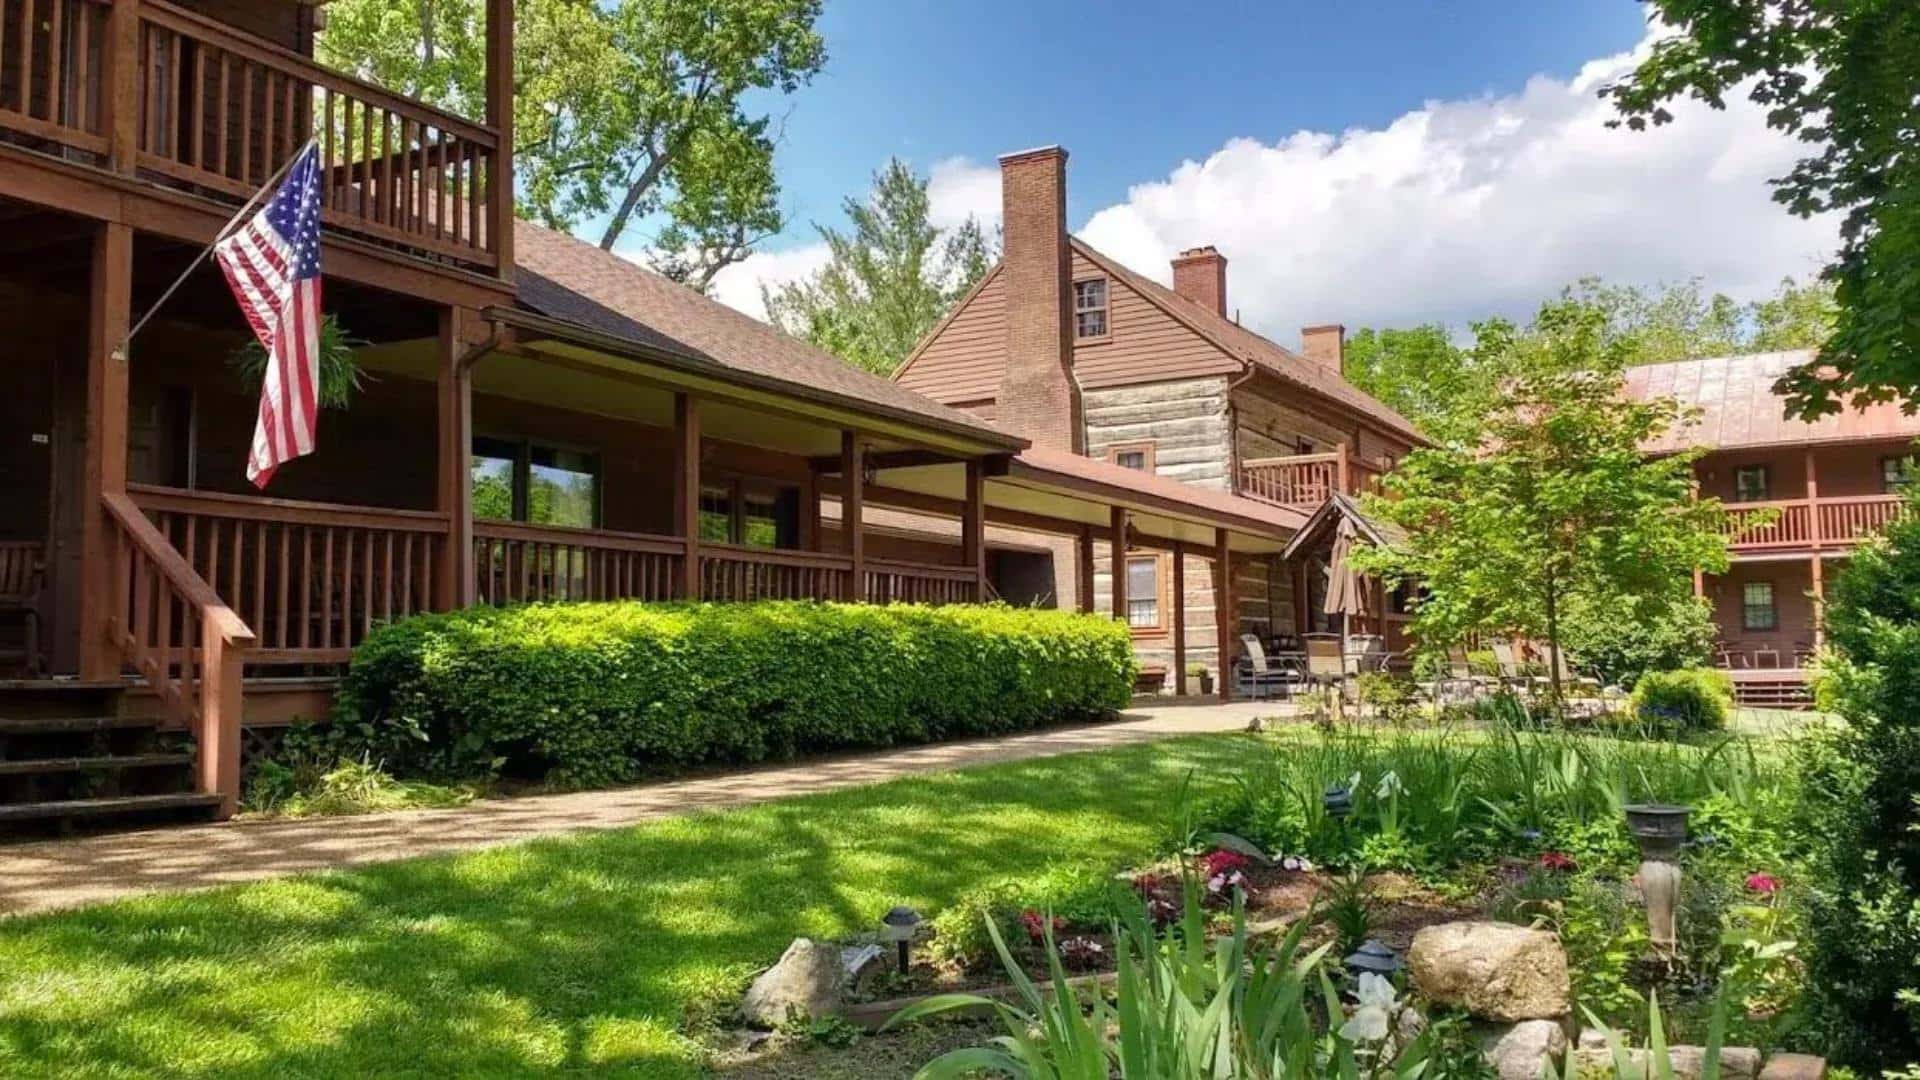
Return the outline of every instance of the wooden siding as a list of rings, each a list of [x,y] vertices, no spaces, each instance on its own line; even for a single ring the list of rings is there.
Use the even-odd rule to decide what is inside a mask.
[[[964,302],[921,353],[899,374],[898,381],[904,386],[947,404],[989,404],[996,398],[1005,361],[1006,334],[1004,278],[997,266],[982,286]]]
[[[1217,490],[1228,490],[1231,465],[1227,383],[1225,377],[1208,377],[1085,392],[1084,398],[1087,456],[1105,460],[1113,446],[1152,444],[1154,471],[1158,475]]]
[[[1076,251],[1073,260],[1074,280],[1108,279],[1109,309],[1109,334],[1103,339],[1074,345],[1074,370],[1083,391],[1213,374],[1237,374],[1242,368],[1240,363],[1120,280],[1109,278],[1104,271]]]
[[[1248,384],[1235,389],[1232,400],[1238,453],[1241,461],[1294,455],[1301,452],[1300,439],[1311,440],[1313,452],[1328,452],[1343,443],[1353,447],[1357,430],[1305,410],[1314,403],[1300,400],[1304,395],[1284,400],[1276,396],[1283,388],[1263,380],[1255,380],[1263,385]]]
[[[1288,574],[1282,571],[1279,582],[1272,580],[1270,557],[1235,556],[1232,565],[1235,606],[1235,634],[1252,633],[1262,636],[1292,631],[1292,600]],[[1185,568],[1187,664],[1201,664],[1218,679],[1222,677],[1215,606],[1213,561],[1199,552],[1188,551]],[[1167,671],[1166,690],[1174,687],[1172,615],[1170,607],[1161,613],[1166,630],[1134,632],[1134,651],[1143,664],[1163,666]],[[1112,562],[1107,544],[1095,545],[1095,611],[1104,615],[1112,612]],[[1171,555],[1160,558],[1161,604],[1171,604]],[[1241,655],[1237,640],[1229,644],[1229,658]],[[1198,683],[1191,683],[1189,692],[1198,694]]]

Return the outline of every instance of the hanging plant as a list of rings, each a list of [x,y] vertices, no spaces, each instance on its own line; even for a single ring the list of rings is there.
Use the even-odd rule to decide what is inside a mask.
[[[347,333],[333,314],[322,317],[319,335],[319,399],[322,407],[343,410],[349,407],[353,396],[369,378],[361,368],[355,356],[355,350],[369,343]],[[230,358],[229,364],[251,392],[258,393],[264,379],[269,356],[258,339],[250,337]]]

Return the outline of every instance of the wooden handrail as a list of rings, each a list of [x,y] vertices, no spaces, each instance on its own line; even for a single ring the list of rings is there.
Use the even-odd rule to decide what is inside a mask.
[[[730,560],[759,563],[768,565],[851,570],[852,559],[843,554],[760,547],[703,541],[700,545],[701,556]]]
[[[685,541],[676,537],[567,526],[532,524],[522,522],[475,518],[474,533],[476,537],[499,540],[574,546],[588,546],[596,548],[672,555],[684,553]]]
[[[894,560],[869,559],[864,563],[869,571],[879,571],[971,583],[974,577],[972,568],[941,564],[927,564]]]
[[[192,732],[197,744],[196,787],[200,792],[218,796],[217,813],[222,819],[236,812],[239,798],[244,663],[258,641],[252,631],[146,517],[137,505],[123,492],[104,492],[101,505],[111,524],[115,552],[111,567],[115,611],[103,629],[124,660],[145,676],[165,706]]]
[[[144,510],[182,512],[243,517],[247,519],[349,527],[384,528],[438,533],[445,531],[449,515],[431,511],[403,510],[233,494],[130,483],[127,488],[135,503]]]

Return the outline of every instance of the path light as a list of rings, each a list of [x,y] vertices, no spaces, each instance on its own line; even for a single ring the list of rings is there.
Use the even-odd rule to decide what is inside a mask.
[[[1681,870],[1675,861],[1687,838],[1690,807],[1658,804],[1635,804],[1624,807],[1629,831],[1640,848],[1643,860],[1637,875],[1646,904],[1650,941],[1657,951],[1672,952],[1677,940],[1676,912],[1681,882]]]
[[[1338,821],[1346,818],[1352,812],[1352,790],[1349,786],[1331,785],[1326,790],[1323,796],[1323,807],[1328,816]]]
[[[1356,977],[1367,972],[1388,978],[1404,965],[1396,952],[1376,939],[1368,939],[1354,952],[1346,957],[1344,962],[1347,969]]]
[[[910,969],[910,944],[923,921],[919,913],[907,906],[895,906],[882,918],[884,939],[894,942],[897,948],[898,972],[903,975]]]

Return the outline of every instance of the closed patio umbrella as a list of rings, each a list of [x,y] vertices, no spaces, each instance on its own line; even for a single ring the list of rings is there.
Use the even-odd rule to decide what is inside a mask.
[[[1326,614],[1342,616],[1342,654],[1350,651],[1348,645],[1353,619],[1366,617],[1369,613],[1367,600],[1369,592],[1364,576],[1350,565],[1350,556],[1357,540],[1352,520],[1344,517],[1339,522],[1328,567],[1328,587],[1323,609]]]

